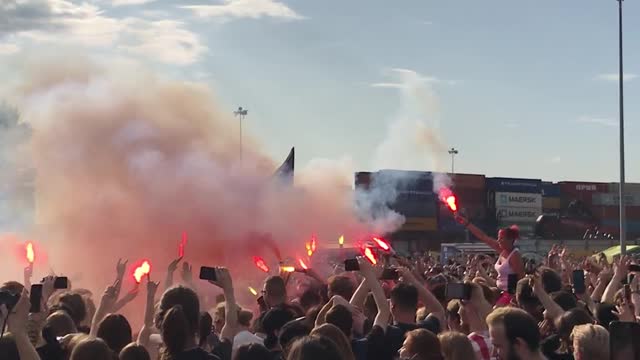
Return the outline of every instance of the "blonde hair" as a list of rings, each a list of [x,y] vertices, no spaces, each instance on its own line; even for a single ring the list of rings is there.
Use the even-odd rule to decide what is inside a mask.
[[[456,332],[446,332],[438,335],[443,355],[446,360],[459,360],[474,359],[476,355],[470,340],[464,334]]]
[[[344,334],[339,328],[334,325],[327,323],[315,328],[311,331],[310,336],[324,337],[334,342],[338,349],[343,360],[353,360],[355,359],[350,342]]]
[[[605,328],[599,325],[589,324],[574,326],[571,334],[571,338],[574,348],[574,356],[577,358],[578,353],[581,360],[607,360],[610,358],[609,347],[609,333]]]

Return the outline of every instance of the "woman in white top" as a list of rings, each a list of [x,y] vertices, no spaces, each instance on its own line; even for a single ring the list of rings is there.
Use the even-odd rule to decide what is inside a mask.
[[[511,298],[507,292],[508,282],[508,276],[511,274],[517,274],[519,280],[525,276],[525,267],[521,256],[514,244],[519,237],[519,230],[515,225],[507,228],[503,228],[498,231],[498,238],[495,239],[489,236],[476,226],[470,223],[468,219],[460,215],[456,215],[456,220],[467,228],[472,234],[492,248],[500,255],[495,265],[495,268],[498,275],[497,280],[497,287],[503,291],[503,295],[498,301],[497,305],[500,306],[508,305]]]

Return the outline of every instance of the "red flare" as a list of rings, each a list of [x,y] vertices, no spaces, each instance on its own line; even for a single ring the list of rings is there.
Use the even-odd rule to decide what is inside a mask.
[[[185,249],[187,242],[187,233],[183,231],[182,238],[179,244],[178,255],[180,258],[184,257]]]
[[[254,264],[255,264],[257,268],[266,273],[268,273],[270,270],[264,259],[258,256],[254,256],[253,258]]]
[[[315,235],[313,235],[311,239],[310,247],[312,252],[315,252],[317,247],[317,239]]]
[[[28,242],[26,245],[25,249],[26,253],[26,257],[27,261],[31,264],[33,264],[35,260],[35,254],[34,247],[32,242]]]
[[[144,276],[149,274],[151,270],[151,265],[148,260],[144,260],[141,265],[137,267],[134,271],[133,276],[135,281],[139,284]]]
[[[391,247],[389,243],[385,240],[381,238],[377,237],[372,237],[373,242],[377,245],[376,246],[385,251],[390,251],[391,249]]]
[[[458,210],[457,199],[455,195],[449,188],[441,188],[439,194],[440,200],[444,202],[449,208],[452,212],[457,212]]]
[[[363,254],[371,264],[376,265],[377,263],[377,259],[374,253],[370,247],[365,247],[363,250]]]
[[[308,270],[308,266],[306,264],[303,260],[303,259],[299,258],[301,259],[298,259],[298,262],[301,268],[305,270]]]

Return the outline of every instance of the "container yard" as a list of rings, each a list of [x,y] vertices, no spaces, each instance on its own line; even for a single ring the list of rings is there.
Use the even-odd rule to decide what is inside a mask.
[[[619,238],[619,207],[618,183],[580,182],[550,182],[539,179],[525,179],[498,177],[492,178],[474,174],[449,174],[451,181],[451,190],[455,193],[459,206],[459,211],[490,235],[494,235],[499,228],[514,225],[519,227],[521,234],[521,243],[534,247],[546,242],[583,241],[587,244],[610,244]],[[433,188],[434,178],[439,173],[392,170],[384,170],[377,172],[356,172],[355,187],[369,192],[379,186],[395,188],[398,197],[387,206],[405,217],[405,225],[390,237],[401,247],[410,250],[436,249],[443,243],[474,241],[473,237],[455,220],[451,211],[438,197]],[[640,184],[626,184],[624,201],[627,217],[627,238],[634,244],[640,237]]]

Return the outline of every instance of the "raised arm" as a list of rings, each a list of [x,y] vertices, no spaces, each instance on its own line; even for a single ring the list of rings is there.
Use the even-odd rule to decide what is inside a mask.
[[[476,226],[469,222],[467,218],[461,215],[457,214],[455,216],[456,221],[464,226],[477,238],[486,244],[499,253],[502,251],[496,239],[487,235],[486,233]]]
[[[358,260],[361,274],[365,277],[367,284],[371,290],[378,310],[378,313],[374,321],[373,326],[377,326],[385,330],[387,328],[391,314],[390,308],[385,295],[384,291],[381,286],[373,267],[368,261],[359,256]]]
[[[424,304],[427,310],[439,320],[442,327],[445,323],[445,309],[435,296],[419,281],[415,278],[410,270],[406,268],[398,268],[398,272],[400,273],[402,281],[408,284],[415,286],[418,291],[419,298]]]
[[[166,290],[172,287],[173,283],[173,278],[174,274],[177,269],[178,264],[182,259],[182,257],[179,257],[171,262],[168,266],[167,271],[167,273],[164,285],[165,290]]]
[[[149,341],[152,329],[154,325],[153,323],[154,317],[155,296],[159,283],[157,282],[153,282],[147,277],[148,282],[146,287],[147,291],[146,305],[145,310],[144,323],[138,337],[137,341],[139,345],[141,345],[147,349],[147,351],[150,351]]]
[[[0,305],[0,319],[4,325],[6,319],[9,331],[13,334],[19,357],[22,360],[39,360],[40,358],[35,348],[31,342],[28,335],[27,326],[30,303],[28,293],[24,288],[21,296],[12,313],[10,315],[5,305]]]

